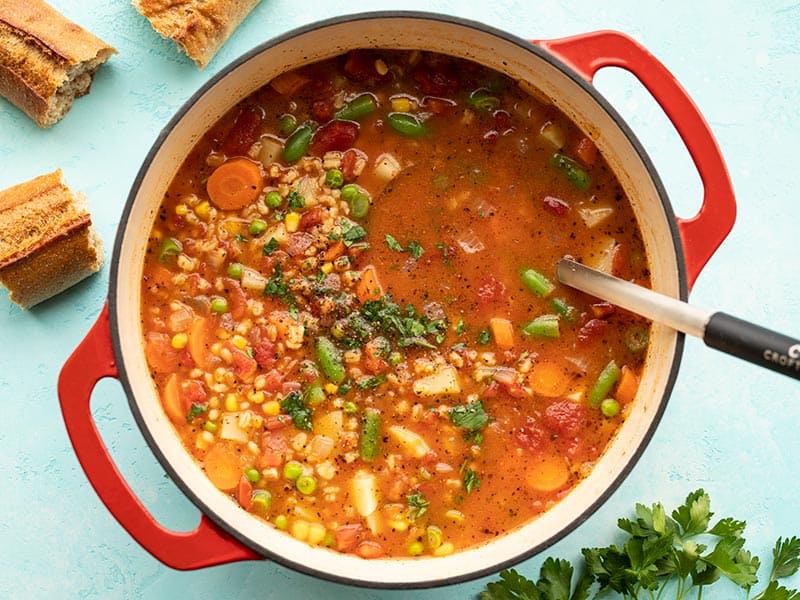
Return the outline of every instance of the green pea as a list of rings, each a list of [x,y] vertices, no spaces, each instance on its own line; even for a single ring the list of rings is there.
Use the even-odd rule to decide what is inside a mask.
[[[254,219],[256,220],[252,221],[249,227],[249,233],[255,236],[263,234],[267,229],[267,225],[265,221],[258,219]]]
[[[286,530],[288,523],[288,517],[285,515],[278,515],[274,521],[275,527],[280,530]]]
[[[343,173],[338,169],[329,169],[326,174],[325,184],[329,187],[333,189],[338,189],[342,187],[344,180]]]
[[[291,114],[286,114],[281,117],[280,122],[280,131],[281,135],[286,136],[292,133],[295,129],[297,125],[297,120],[295,116]]]
[[[218,429],[218,424],[212,421],[206,421],[203,426],[203,429],[213,434],[214,432],[215,434]]]
[[[268,206],[272,208],[276,208],[280,207],[283,202],[283,198],[278,191],[272,191],[268,192],[265,199]]]
[[[242,275],[243,271],[243,264],[236,262],[238,263],[231,263],[227,269],[227,273],[231,278],[236,279],[240,279]]]
[[[252,467],[245,470],[245,474],[246,478],[252,483],[257,483],[261,478],[261,474],[258,469]]]
[[[349,184],[344,186],[341,190],[341,195],[343,199],[349,202],[360,192],[359,188],[354,184]]]
[[[305,154],[313,134],[313,128],[308,124],[304,124],[296,129],[286,141],[284,148],[283,157],[286,162],[293,163],[301,158]]]
[[[360,192],[355,195],[355,196],[350,203],[351,215],[355,218],[360,219],[364,218],[368,214],[370,207],[370,201],[369,197],[366,193]]]
[[[347,414],[353,414],[357,412],[358,411],[358,407],[355,402],[351,401],[346,401],[343,405],[343,411]]]
[[[391,127],[397,132],[403,135],[411,137],[417,137],[426,133],[426,126],[421,122],[417,116],[409,113],[394,112],[388,114],[387,119]]]
[[[303,467],[299,462],[295,461],[289,461],[284,465],[283,474],[285,478],[292,480],[296,480],[302,475]]]
[[[317,481],[313,476],[307,475],[301,475],[296,482],[296,487],[302,494],[307,495],[312,494],[316,489],[317,485]]]
[[[215,297],[211,302],[211,311],[218,313],[224,313],[228,311],[228,303],[226,299],[221,297]]]
[[[424,546],[422,542],[418,541],[413,541],[408,545],[407,550],[410,556],[416,556],[421,555],[424,551]]]
[[[603,415],[609,418],[614,417],[619,414],[620,408],[618,401],[613,398],[607,398],[602,401],[600,405],[600,409]]]
[[[267,512],[271,506],[272,500],[272,494],[267,490],[255,490],[252,495],[252,503],[253,507],[261,512]]]

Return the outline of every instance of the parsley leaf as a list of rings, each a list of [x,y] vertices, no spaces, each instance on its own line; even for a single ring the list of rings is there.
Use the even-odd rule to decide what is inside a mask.
[[[380,374],[375,376],[367,377],[361,379],[356,383],[356,387],[361,390],[372,389],[379,387],[382,384],[386,382],[386,374]]]
[[[463,477],[463,487],[467,494],[471,494],[474,489],[480,489],[480,479],[475,471],[468,468],[464,470]]]
[[[293,391],[281,401],[281,409],[291,417],[296,427],[303,430],[312,431],[312,410],[306,406],[303,400],[302,395],[299,391]]]
[[[479,332],[477,340],[479,344],[483,345],[488,344],[491,340],[491,334],[488,328],[487,329],[483,329]]]
[[[405,250],[395,237],[387,233],[385,237],[386,242],[390,249],[399,252],[404,252]]]
[[[412,241],[407,242],[407,248],[415,260],[419,260],[423,253],[424,253],[424,249],[418,241]]]
[[[800,567],[800,539],[795,537],[784,539],[780,538],[778,539],[773,550],[773,566],[770,579],[772,581],[794,575]]]
[[[451,422],[458,427],[464,428],[471,432],[480,430],[488,421],[488,416],[481,401],[479,400],[463,405],[458,405],[451,408],[449,414]]]
[[[426,513],[429,506],[429,501],[425,498],[423,492],[417,491],[407,495],[408,511],[408,520],[415,521],[420,518]]]
[[[279,248],[279,243],[277,239],[272,236],[269,241],[263,246],[262,252],[264,256],[270,255]]]
[[[401,347],[416,346],[434,349],[444,341],[447,324],[445,319],[432,319],[426,315],[420,315],[413,306],[409,305],[402,311],[387,293],[382,298],[365,302],[361,309],[361,314],[370,322],[382,330],[384,334],[395,338]]]
[[[299,194],[296,190],[292,190],[287,196],[287,205],[290,210],[295,210],[305,207],[305,201],[304,197]]]
[[[204,413],[208,410],[208,405],[204,404],[192,403],[189,411],[186,417],[187,423],[190,424],[193,422],[194,418]]]
[[[249,241],[249,239],[241,234],[240,233],[235,235],[235,239],[236,241],[245,243]]]
[[[340,225],[342,230],[341,239],[347,247],[365,238],[367,234],[366,230],[361,226],[354,222],[348,219],[342,218],[340,221]]]

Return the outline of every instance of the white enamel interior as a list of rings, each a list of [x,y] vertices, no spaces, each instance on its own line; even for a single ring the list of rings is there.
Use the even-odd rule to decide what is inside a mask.
[[[473,59],[515,78],[532,82],[592,135],[632,199],[650,261],[653,287],[664,294],[680,296],[678,260],[664,205],[644,163],[628,137],[606,110],[582,87],[519,40],[470,24],[424,15],[366,15],[292,33],[267,46],[220,78],[183,113],[156,149],[140,181],[127,221],[122,223],[118,245],[118,276],[112,283],[112,320],[121,360],[140,423],[156,454],[184,491],[218,523],[248,545],[285,564],[325,578],[377,587],[423,587],[465,580],[500,568],[549,545],[585,519],[613,490],[632,465],[650,435],[668,394],[679,336],[667,329],[656,326],[637,399],[621,431],[589,476],[549,512],[521,528],[487,544],[442,558],[365,560],[321,548],[311,548],[246,513],[212,485],[181,444],[158,401],[143,354],[139,321],[142,266],[148,233],[165,190],[190,148],[219,117],[238,101],[283,71],[360,47],[421,48]]]

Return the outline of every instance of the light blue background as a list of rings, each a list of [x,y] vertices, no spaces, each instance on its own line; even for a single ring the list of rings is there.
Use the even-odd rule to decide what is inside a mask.
[[[91,95],[78,100],[64,121],[45,132],[0,98],[0,189],[61,167],[70,186],[89,195],[94,221],[110,250],[132,179],[157,134],[181,103],[228,61],[270,37],[321,18],[371,9],[431,10],[477,20],[527,38],[552,38],[603,28],[618,29],[634,36],[660,58],[685,86],[710,123],[729,165],[740,210],[734,230],[700,277],[690,299],[698,305],[720,309],[800,337],[799,262],[800,184],[800,5],[790,0],[688,2],[505,0],[489,2],[411,0],[401,3],[264,0],[203,72],[156,35],[126,0],[51,0],[55,7],[120,50],[97,74]],[[87,483],[68,441],[58,408],[55,386],[60,367],[94,322],[106,296],[109,268],[98,275],[30,312],[22,312],[0,292],[0,469],[5,478],[0,495],[0,597],[17,598],[430,598],[474,598],[487,579],[442,589],[409,592],[364,590],[320,581],[267,562],[248,562],[185,573],[168,570],[140,548],[111,517]],[[590,520],[545,553],[575,559],[582,547],[616,541],[616,518],[628,514],[634,503],[661,500],[670,508],[699,486],[709,491],[718,516],[731,515],[748,521],[748,547],[767,563],[776,537],[800,534],[800,485],[798,478],[800,391],[797,382],[715,353],[693,338],[688,340],[680,374],[662,424],[636,468],[612,497]],[[118,383],[106,380],[96,388],[92,405],[97,423],[120,468],[148,507],[167,526],[189,530],[197,523],[197,511],[168,480],[141,438]],[[657,106],[630,75],[608,69],[597,76],[596,84],[629,122],[650,153],[680,216],[690,216],[700,203],[700,183],[686,152]],[[729,587],[714,586],[704,599],[745,597]],[[529,577],[538,573],[541,556],[519,566]]]

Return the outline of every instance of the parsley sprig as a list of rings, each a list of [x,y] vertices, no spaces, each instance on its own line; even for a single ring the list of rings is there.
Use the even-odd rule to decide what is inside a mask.
[[[575,568],[568,560],[548,558],[542,565],[538,581],[534,582],[512,569],[501,572],[499,581],[490,582],[480,594],[480,600],[587,600],[591,592],[604,598],[619,597],[631,600],[672,597],[678,600],[688,598],[690,593],[701,599],[704,588],[724,578],[743,589],[750,600],[800,600],[800,592],[782,586],[777,580],[794,575],[800,567],[800,541],[797,537],[778,539],[773,550],[773,564],[766,587],[751,597],[752,587],[758,583],[759,559],[744,548],[745,522],[729,518],[720,519],[711,527],[710,497],[700,489],[688,495],[684,503],[668,515],[660,502],[648,507],[637,503],[633,519],[623,518],[618,521],[619,528],[627,534],[624,544],[584,549],[578,577],[573,587],[572,581]]]

